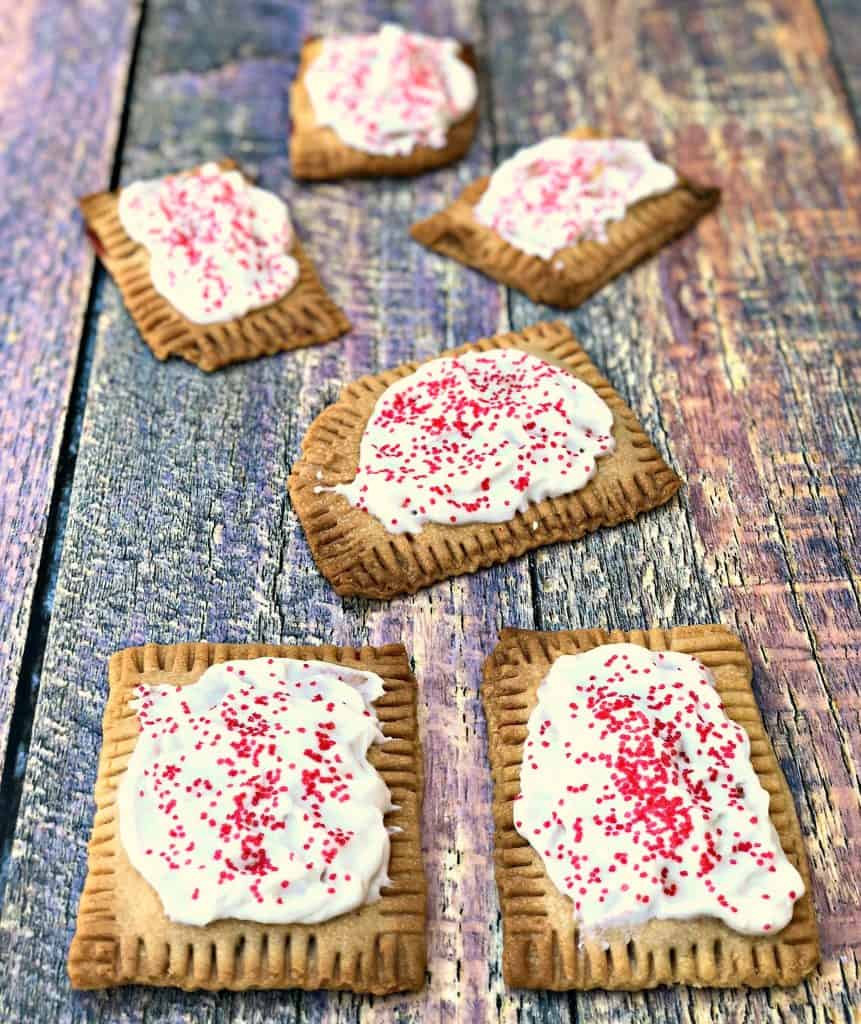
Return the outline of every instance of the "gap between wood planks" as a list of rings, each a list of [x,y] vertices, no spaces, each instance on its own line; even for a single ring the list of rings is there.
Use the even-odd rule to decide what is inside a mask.
[[[5,758],[0,779],[0,909],[4,904],[8,869],[29,751],[36,704],[40,686],[43,661],[52,615],[54,591],[62,552],[82,425],[84,417],[106,272],[97,260],[85,310],[66,419],[64,424],[53,489],[19,675],[16,683]],[[126,84],[109,184],[111,190],[118,186],[134,88],[138,56],[147,10],[146,0],[140,0],[140,15],[132,43]]]
[[[96,330],[106,279],[105,271],[98,264],[90,288],[75,369],[69,406],[62,434],[60,453],[19,677],[17,681],[10,727],[9,743],[0,786],[0,906],[4,899],[7,867],[29,749],[33,714],[41,677],[43,655],[51,622],[55,580],[64,542],[69,496],[73,481],[96,338]],[[117,186],[126,138],[126,130],[134,91],[139,50],[147,8],[144,2],[131,49],[128,75],[111,175],[111,187]],[[832,63],[841,89],[846,94],[847,106],[859,128],[858,114],[847,82],[846,69],[835,47],[835,39],[826,14],[827,5],[820,0],[819,7],[823,22],[828,29]],[[543,628],[536,555],[530,554],[528,558],[533,615],[535,628]],[[492,100],[487,105],[493,164],[501,157],[493,115],[495,105]],[[488,0],[482,0],[479,10],[485,29],[493,12],[488,9]],[[513,294],[506,288],[505,301],[509,324],[513,323]],[[577,1020],[577,1003],[571,995],[569,1005],[572,1022]],[[492,96],[493,81],[485,72],[483,83]]]
[[[500,163],[500,149],[498,145],[495,119],[494,115],[495,107],[493,79],[487,68],[480,63],[479,71],[482,88],[485,94],[485,106],[491,143],[491,165],[495,168]],[[533,618],[533,628],[540,630],[544,629],[544,619],[539,596],[540,592],[540,582],[538,573],[537,556],[536,551],[528,551],[525,556],[528,567],[531,603]],[[478,9],[484,45],[488,44],[491,37],[489,5],[493,0],[479,0]],[[514,329],[512,290],[506,286],[502,286],[504,291],[507,326],[508,331]]]

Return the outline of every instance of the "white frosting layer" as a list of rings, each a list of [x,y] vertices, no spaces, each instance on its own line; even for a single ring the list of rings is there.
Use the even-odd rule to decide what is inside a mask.
[[[249,184],[237,170],[226,171],[209,162],[198,171],[136,182],[120,190],[119,216],[126,233],[149,251],[152,284],[184,317],[196,323],[215,323],[237,318],[252,310],[276,301],[291,291],[299,276],[298,262],[288,253],[294,241],[288,208],[278,196]]]
[[[405,31],[394,24],[386,24],[375,34],[324,38],[321,53],[308,69],[303,79],[318,125],[331,127],[346,144],[365,152],[389,156],[409,154],[418,144],[442,149],[446,144],[448,128],[471,110],[477,99],[477,82],[473,69],[459,57],[460,45],[455,39],[433,37]]]
[[[507,521],[533,503],[583,488],[596,472],[596,459],[614,450],[612,411],[592,388],[568,372],[519,349],[496,349],[433,360],[388,388],[378,399],[361,439],[358,473],[352,482],[317,491],[333,490],[345,496],[351,504],[376,516],[390,533],[417,532],[428,522],[451,524]]]
[[[392,807],[389,790],[366,756],[371,743],[384,741],[372,703],[384,691],[380,676],[323,662],[264,658],[214,665],[190,686],[139,686],[136,704],[141,731],[118,793],[120,839],[131,863],[159,894],[168,919],[197,926],[228,917],[257,922],[321,922],[378,899],[388,881],[389,835],[383,817]]]
[[[700,916],[717,917],[738,933],[761,934],[780,931],[792,917],[794,901],[805,892],[801,877],[785,856],[769,816],[769,798],[751,764],[748,734],[726,717],[709,670],[691,656],[670,652],[654,653],[634,644],[612,644],[575,656],[559,656],[538,690],[538,703],[530,716],[521,777],[521,794],[514,805],[515,827],[539,853],[555,886],[574,900],[574,916],[586,930],[634,925],[652,918],[688,919]]]
[[[498,167],[473,212],[478,222],[493,229],[509,243],[530,254],[548,260],[555,252],[586,239],[606,240],[606,224],[622,218],[630,206],[646,197],[670,191],[678,182],[675,171],[666,164],[656,161],[645,143],[620,139],[579,140],[561,136],[550,138],[518,152]]]

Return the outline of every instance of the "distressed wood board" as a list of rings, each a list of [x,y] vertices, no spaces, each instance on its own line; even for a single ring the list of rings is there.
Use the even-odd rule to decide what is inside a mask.
[[[87,1021],[459,1021],[850,1021],[861,1002],[861,836],[858,564],[861,486],[858,427],[859,139],[821,14],[809,0],[673,4],[665,0],[509,0],[438,3],[289,4],[147,0],[119,167],[124,182],[229,152],[291,203],[298,232],[355,329],[341,341],[204,376],[190,366],[156,363],[138,336],[114,287],[105,285],[94,319],[95,348],[33,731],[0,923],[0,1020]],[[190,994],[139,989],[101,994],[71,993],[64,961],[83,877],[109,652],[124,645],[199,639],[278,643],[405,643],[415,659],[425,760],[424,836],[429,892],[429,973],[423,993],[379,999],[321,993]],[[520,993],[502,986],[497,902],[492,875],[490,784],[478,687],[482,663],[500,627],[555,628],[665,626],[719,620],[741,633],[754,661],[756,695],[796,802],[811,861],[824,956],[822,969],[799,989],[772,992]],[[315,569],[285,491],[305,428],[347,381],[484,335],[560,316],[412,243],[407,230],[520,146],[573,123],[645,137],[685,173],[723,188],[722,207],[695,231],[564,318],[688,484],[670,504],[637,521],[388,603],[338,599]],[[481,120],[476,141],[464,162],[413,180],[301,185],[291,181],[287,156],[287,90],[306,34],[371,27],[386,17],[473,41],[481,63]]]
[[[62,437],[92,279],[93,258],[74,205],[79,192],[109,183],[125,89],[132,39],[139,15],[139,4],[112,0],[94,0],[78,12],[60,0],[26,0],[6,6],[0,18],[0,171],[0,386],[0,689],[0,763],[4,757],[60,455]]]

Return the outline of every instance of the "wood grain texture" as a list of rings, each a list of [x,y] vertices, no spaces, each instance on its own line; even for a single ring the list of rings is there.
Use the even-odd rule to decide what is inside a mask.
[[[370,28],[386,15],[416,21],[410,6],[370,5],[361,16],[330,0],[304,18],[298,6],[279,9],[290,31],[260,3],[271,36],[248,32],[249,5],[217,6],[218,42],[209,13],[177,1],[148,7],[122,170],[122,180],[193,164],[211,154],[231,153],[268,188],[282,190],[292,205],[298,232],[335,299],[348,313],[355,329],[340,342],[204,376],[188,366],[156,363],[141,342],[112,287],[106,291],[44,675],[0,938],[11,952],[0,965],[0,1016],[88,1021],[199,1020],[346,1022],[517,1019],[567,1024],[570,1014],[566,997],[506,993],[502,987],[491,859],[490,786],[476,686],[486,646],[503,624],[533,625],[527,563],[521,561],[387,605],[353,601],[343,605],[316,571],[288,501],[285,481],[306,428],[346,381],[505,328],[501,291],[458,267],[442,265],[407,236],[412,220],[439,208],[492,163],[487,98],[478,138],[465,162],[420,179],[307,186],[290,183],[286,155],[286,97],[302,38],[313,32]],[[126,644],[199,638],[279,642],[404,642],[416,660],[427,785],[423,828],[429,893],[429,982],[422,994],[376,1000],[321,994],[189,995],[140,989],[100,996],[71,994],[62,967],[85,869],[85,850],[108,652]],[[477,8],[452,4],[429,7],[416,18],[420,28],[472,40],[484,52]],[[212,62],[200,49],[210,35],[218,51]]]
[[[861,835],[857,765],[861,751],[857,673],[861,632],[858,604],[859,352],[852,296],[858,287],[858,140],[830,64],[822,22],[810,3],[692,5],[572,2],[555,5],[510,2],[495,7],[489,46],[506,72],[495,77],[497,134],[502,152],[582,119],[603,130],[646,137],[684,173],[722,188],[721,208],[652,262],[607,287],[569,321],[660,446],[688,483],[664,514],[533,559],[540,615],[544,628],[593,626],[607,622],[618,628],[720,619],[740,633],[753,657],[757,693],[765,723],[793,790],[810,857],[823,942],[824,967],[801,988],[789,993],[722,994],[684,990],[657,996],[575,997],[576,1013],[614,1019],[848,1019],[861,1001],[857,959],[861,946],[858,840]],[[514,294],[510,299],[512,327],[551,314]],[[520,89],[527,70],[541,60],[548,73],[542,88]]]
[[[109,286],[105,297],[34,733],[0,930],[0,1019],[77,1021],[402,1022],[736,1021],[848,1021],[861,1001],[859,857],[858,510],[861,505],[857,427],[858,144],[818,15],[809,0],[674,4],[667,0],[500,0],[482,3],[316,5],[152,0],[149,6],[122,169],[124,181],[229,153],[292,203],[299,234],[355,330],[339,343],[233,368],[208,379],[189,366],[156,364]],[[424,827],[429,893],[429,981],[420,995],[375,1000],[325,994],[188,995],[139,989],[102,996],[70,994],[63,967],[83,874],[109,651],[130,643],[199,640],[405,644],[415,658],[426,773]],[[805,987],[784,993],[523,994],[504,990],[491,859],[490,779],[477,689],[482,663],[501,625],[541,628],[664,625],[720,619],[741,633],[754,659],[755,685],[767,727],[793,790],[810,854],[826,964]],[[412,243],[406,231],[523,143],[579,122],[646,137],[692,177],[723,187],[722,209],[656,259],[607,287],[567,321],[689,485],[680,498],[636,522],[387,604],[338,599],[317,573],[286,497],[286,478],[304,432],[345,381],[509,327],[559,317]],[[482,117],[476,142],[463,162],[418,180],[300,186],[290,182],[286,154],[287,90],[305,34],[370,27],[390,15],[423,29],[473,41],[482,62]]]
[[[109,183],[132,37],[140,6],[116,0],[95,0],[78,11],[59,0],[27,0],[6,6],[0,19],[0,121],[4,143],[0,149],[0,280],[3,284],[0,305],[0,761],[2,765],[52,495],[59,451],[94,262],[74,207],[79,192]]]

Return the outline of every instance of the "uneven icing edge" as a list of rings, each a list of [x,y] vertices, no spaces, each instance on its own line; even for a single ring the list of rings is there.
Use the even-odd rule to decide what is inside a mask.
[[[522,789],[514,804],[514,826],[539,855],[555,888],[572,899],[574,915],[584,934],[627,931],[654,918],[686,920],[702,916],[716,917],[740,934],[777,934],[792,918],[794,904],[805,892],[803,880],[784,854],[769,814],[769,798],[752,767],[748,734],[725,715],[710,672],[692,656],[671,652],[653,652],[635,644],[604,644],[585,653],[558,657],[538,688],[538,702],[529,717],[520,776]],[[667,783],[667,775],[646,756],[650,734],[638,725],[650,700],[654,706],[651,740],[673,729],[673,722],[655,728],[665,707],[677,713],[680,699],[695,710],[683,712],[679,721],[696,717],[696,730],[682,730],[681,747],[688,760],[671,761],[677,771],[687,770],[687,789]],[[686,804],[673,802],[686,793],[701,794],[689,817],[694,825],[687,836]],[[706,791],[720,815],[703,823],[698,816]],[[728,788],[723,804],[718,790],[724,783],[741,786],[741,795]],[[647,799],[650,788],[657,800],[653,807]],[[671,838],[665,835],[665,826],[676,829]],[[704,757],[707,742],[716,752]],[[660,826],[653,837],[649,824]],[[736,770],[729,774],[722,760]]]
[[[388,387],[377,400],[361,437],[358,469],[352,482],[315,486],[315,493],[330,491],[343,495],[350,504],[375,516],[389,533],[418,533],[427,522],[446,525],[505,522],[542,500],[582,489],[597,473],[597,460],[615,450],[612,410],[588,384],[568,372],[520,348],[468,352],[432,360]]]
[[[181,923],[200,925],[228,917],[265,923],[318,923],[380,899],[380,891],[388,882],[389,830],[382,819],[393,807],[387,785],[366,759],[371,743],[385,742],[372,704],[383,692],[383,681],[377,674],[324,662],[287,658],[261,658],[213,664],[196,683],[181,687],[157,683],[137,687],[134,705],[142,729],[118,789],[119,837],[131,864],[158,893],[167,917]],[[207,842],[208,821],[200,825],[188,806],[169,827],[184,829],[198,848],[181,854],[188,862],[167,870],[159,842],[167,825],[157,828],[166,801],[154,812],[148,801],[159,798],[147,773],[163,761],[183,786],[194,779],[209,779],[214,787],[218,771],[189,743],[195,732],[174,730],[154,749],[146,734],[145,709],[161,691],[156,707],[188,724],[225,708],[230,697],[250,687],[255,707],[248,706],[254,716],[259,698],[282,694],[278,707],[289,707],[284,721],[309,728],[309,709],[318,694],[325,694],[325,719],[334,726],[314,733],[323,748],[315,751],[306,731],[296,726],[294,747],[286,746],[283,734],[277,744],[278,754],[290,759],[276,781],[270,777],[261,791],[260,783],[219,796],[211,808],[198,804],[215,818],[214,829],[239,820],[242,827],[261,828],[235,812],[259,797],[257,805],[272,811],[275,782],[300,789],[308,786],[307,771],[332,772],[331,758],[341,757],[350,773],[350,783],[335,780],[327,789],[319,782],[320,804],[339,799],[337,789],[367,803],[357,808],[357,820],[363,828],[361,850],[350,844],[336,850],[337,839],[330,841],[331,860],[325,861],[327,830],[315,855],[324,859],[309,876],[302,863],[270,858],[276,867],[264,873],[264,882],[255,895],[251,887],[258,862],[250,860],[251,872],[225,882],[223,891],[211,885],[217,870],[223,874],[227,855],[213,838]],[[310,836],[318,835],[316,821],[352,821],[350,814],[330,805],[327,816],[312,816],[311,825],[298,825],[296,814],[306,814],[313,804],[291,793],[286,826],[275,825],[260,844],[246,846],[252,857],[271,848],[269,844],[304,828]],[[241,767],[244,759],[221,744],[214,749],[220,758],[230,756]],[[176,840],[171,835],[167,856],[175,859]],[[281,770],[268,755],[266,772]],[[281,879],[290,875],[290,886],[281,891]],[[243,794],[245,799],[237,806],[235,796]],[[240,830],[226,842],[243,837]],[[347,852],[348,867],[341,868]],[[219,784],[227,790],[226,778]],[[303,759],[300,748],[310,757]]]

